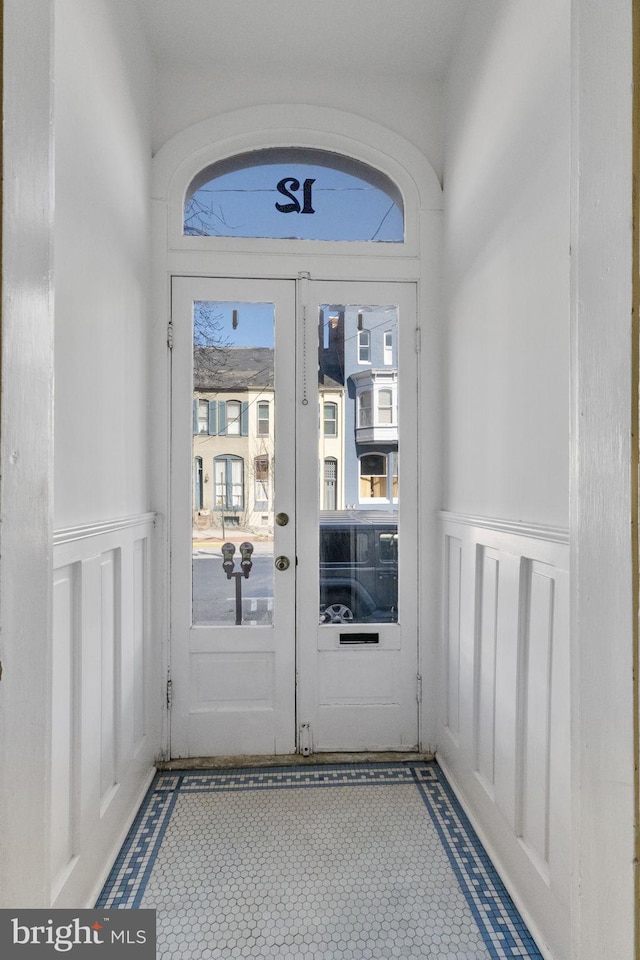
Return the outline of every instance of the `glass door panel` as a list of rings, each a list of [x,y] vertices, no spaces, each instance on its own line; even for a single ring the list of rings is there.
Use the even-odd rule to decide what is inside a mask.
[[[318,309],[318,371],[320,408],[318,461],[324,468],[324,483],[320,483],[319,548],[320,617],[321,624],[396,622],[398,617],[398,424],[397,307],[393,305],[350,304],[321,304]],[[329,467],[333,473],[333,486],[329,486]]]
[[[194,485],[192,580],[192,622],[196,624],[225,625],[265,625],[273,623],[273,568],[275,433],[275,308],[273,303],[197,300],[193,306],[193,385],[194,425],[192,451],[199,482]],[[230,558],[221,565],[221,553],[224,544]],[[242,545],[249,543],[251,552],[245,546],[243,563]]]

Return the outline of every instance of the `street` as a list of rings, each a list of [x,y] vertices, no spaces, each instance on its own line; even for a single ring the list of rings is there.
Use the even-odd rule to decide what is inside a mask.
[[[201,553],[193,556],[193,623],[200,624],[234,625],[236,621],[236,590],[235,577],[229,580],[223,570],[221,553]],[[269,625],[272,621],[274,568],[272,555],[254,555],[252,568],[248,578],[241,577],[243,625]],[[235,558],[235,572],[240,572],[240,558],[237,552]]]

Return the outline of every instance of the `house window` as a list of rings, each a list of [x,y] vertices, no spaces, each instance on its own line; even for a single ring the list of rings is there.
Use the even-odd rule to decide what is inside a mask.
[[[362,330],[358,332],[358,362],[362,364],[371,362],[370,333],[368,330]]]
[[[268,505],[269,497],[269,458],[265,454],[254,458],[254,493],[255,505],[257,509],[263,509]]]
[[[196,457],[194,460],[194,508],[197,512],[203,509],[203,462],[201,457]]]
[[[372,394],[370,390],[366,390],[358,393],[358,427],[368,427],[372,426]]]
[[[384,365],[389,366],[393,364],[393,335],[392,331],[386,331],[384,334],[384,340],[383,361]]]
[[[244,508],[244,462],[242,458],[230,455],[215,457],[214,464],[215,506],[217,510],[240,510]]]
[[[263,437],[269,435],[270,429],[270,406],[268,401],[260,401],[257,405],[257,435]]]
[[[326,458],[324,461],[324,510],[337,510],[337,460],[334,458]]]
[[[266,148],[235,156],[216,163],[199,172],[192,181],[186,193],[183,231],[185,236],[255,237],[277,239],[383,242],[403,243],[404,239],[404,213],[401,192],[389,177],[359,161],[327,151],[297,147]]]
[[[387,481],[387,456],[380,454],[365,454],[360,459],[360,501],[371,499],[386,499],[388,486]]]
[[[324,403],[324,433],[325,437],[336,437],[338,432],[337,427],[337,404],[332,402]]]
[[[197,401],[197,434],[208,434],[209,430],[209,401],[201,399]]]
[[[227,436],[240,436],[241,432],[241,405],[239,401],[230,400],[232,401],[227,401],[226,408],[227,419],[226,432]]]
[[[397,502],[398,498],[398,454],[396,450],[389,455],[389,462],[392,485],[392,499]]]
[[[377,423],[381,425],[387,425],[394,423],[393,410],[393,392],[389,389],[380,389],[377,393]]]

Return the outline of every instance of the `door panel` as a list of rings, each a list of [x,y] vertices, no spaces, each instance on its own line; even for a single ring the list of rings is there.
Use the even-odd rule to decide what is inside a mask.
[[[299,503],[298,546],[299,577],[298,622],[299,722],[304,733],[303,749],[326,750],[412,749],[417,743],[417,390],[415,286],[409,284],[306,282],[305,287],[305,384],[318,380],[318,417],[313,403],[299,408],[298,491],[321,490],[312,509],[308,492]],[[324,471],[327,457],[334,458],[337,495],[334,509],[330,509],[317,470]],[[340,412],[337,432],[323,412],[327,403],[336,404]]]
[[[173,288],[172,427],[171,675],[172,679],[171,756],[292,753],[295,748],[295,670],[294,657],[295,563],[283,572],[274,570],[274,556],[295,556],[295,509],[291,441],[295,431],[294,372],[295,356],[295,283],[175,278]],[[285,527],[273,522],[276,512],[285,511],[291,519]],[[223,545],[232,545],[224,567]],[[253,551],[242,556],[243,543],[250,543]]]

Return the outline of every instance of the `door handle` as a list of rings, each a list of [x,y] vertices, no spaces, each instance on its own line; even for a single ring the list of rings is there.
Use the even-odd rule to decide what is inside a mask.
[[[275,566],[278,571],[285,571],[289,568],[290,564],[289,558],[285,556],[281,555],[276,558],[274,562]]]

